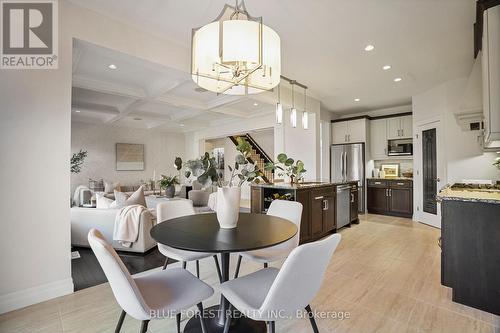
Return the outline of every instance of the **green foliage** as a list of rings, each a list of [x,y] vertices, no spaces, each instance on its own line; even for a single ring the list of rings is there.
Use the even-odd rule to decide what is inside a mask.
[[[159,185],[161,189],[165,189],[170,186],[177,184],[179,184],[179,180],[178,180],[177,176],[171,176],[161,175],[162,178],[159,181]]]
[[[87,157],[88,153],[89,152],[79,149],[81,150],[77,153],[73,154],[70,160],[70,169],[71,173],[79,173],[86,157]]]
[[[267,171],[275,171],[280,176],[286,176],[291,178],[292,182],[296,179],[297,181],[302,179],[306,170],[304,167],[304,163],[300,160],[295,161],[294,159],[290,158],[284,153],[280,153],[277,157],[277,162],[267,162],[264,169]]]
[[[500,157],[498,157],[494,160],[496,161],[492,164],[495,166],[499,169],[500,169]]]
[[[196,177],[197,181],[202,185],[206,185],[210,183],[215,183],[219,186],[222,186],[223,179],[221,174],[217,174],[217,166],[215,158],[210,156],[207,152],[204,155],[197,159],[193,160],[189,160],[185,163],[186,171],[185,175],[187,179],[192,176]]]

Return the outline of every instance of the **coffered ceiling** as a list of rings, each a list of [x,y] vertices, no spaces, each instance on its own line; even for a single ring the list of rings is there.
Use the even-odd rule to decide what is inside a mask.
[[[309,86],[311,94],[318,98],[325,108],[340,113],[350,113],[410,103],[412,96],[445,81],[469,75],[473,61],[473,46],[474,0],[246,0],[246,6],[251,15],[263,17],[265,23],[277,31],[281,38],[283,73]],[[189,57],[191,29],[205,24],[215,19],[225,3],[233,4],[235,0],[70,0],[75,3],[152,34],[184,46]],[[374,50],[367,52],[363,49],[369,44],[375,45]],[[382,70],[383,65],[391,65],[391,70]],[[159,85],[161,90],[169,85],[165,81],[165,86]],[[393,82],[398,77],[403,79],[399,82]]]
[[[243,96],[232,96],[220,95],[198,88],[191,78],[189,74],[172,69],[102,47],[75,39],[73,57],[72,121],[136,128],[166,130],[174,132],[182,132],[198,130],[212,125],[244,120],[273,112],[275,105]]]

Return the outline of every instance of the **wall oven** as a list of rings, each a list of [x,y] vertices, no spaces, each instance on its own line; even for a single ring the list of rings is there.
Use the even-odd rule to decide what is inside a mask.
[[[394,140],[388,140],[388,156],[409,156],[413,155],[413,144],[412,139],[396,139]]]

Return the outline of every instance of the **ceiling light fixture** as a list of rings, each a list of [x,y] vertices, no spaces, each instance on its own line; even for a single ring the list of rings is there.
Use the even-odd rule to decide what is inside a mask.
[[[108,68],[114,70],[118,69],[116,68],[118,67],[114,64],[110,64],[109,66],[108,64]]]
[[[234,7],[226,4],[216,20],[192,31],[191,72],[193,81],[201,87],[219,94],[240,95],[259,93],[272,89],[280,82],[281,65],[280,48],[280,38],[276,32],[264,24],[262,18],[250,16],[245,7],[244,1],[237,0]]]
[[[392,68],[392,66],[390,65],[385,65],[381,68],[384,70],[388,70]]]
[[[398,78],[394,78],[394,82],[398,82],[402,81],[402,78],[400,77],[396,77]]]
[[[375,49],[376,48],[372,45],[371,44],[367,45],[364,49],[366,51],[371,51]]]
[[[253,106],[258,106],[259,105],[256,101],[255,103],[254,101]]]
[[[282,124],[283,120],[283,107],[281,103],[280,94],[280,84],[278,84],[277,89],[278,98],[278,102],[276,104],[276,123],[278,124]]]
[[[359,102],[360,100],[360,98],[355,98],[354,100],[355,102]]]
[[[290,114],[290,118],[291,126],[294,128],[296,128],[297,124],[297,112],[294,103],[294,89],[295,81],[291,81],[292,89],[292,106]]]
[[[180,127],[184,127],[186,125],[182,124],[179,124]]]
[[[78,110],[75,110],[76,113],[80,113],[82,111]]]
[[[304,88],[304,110],[302,114],[302,123],[303,129],[308,129],[308,113],[306,109],[307,99],[307,88]]]

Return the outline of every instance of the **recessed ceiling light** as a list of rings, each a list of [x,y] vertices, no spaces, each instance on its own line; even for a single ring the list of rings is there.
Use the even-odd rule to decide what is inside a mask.
[[[394,82],[398,82],[402,81],[402,78],[400,77],[396,77],[398,78],[394,78]]]
[[[179,124],[180,127],[184,127],[186,125],[182,124]]]
[[[114,64],[110,64],[108,67],[109,69],[116,70],[117,68],[118,67]]]
[[[75,110],[76,113],[80,113],[82,111],[78,110]]]
[[[355,102],[359,102],[360,100],[360,98],[355,98],[354,100]]]
[[[256,101],[255,103],[254,101],[253,106],[258,106],[259,105]]]
[[[138,121],[142,120],[142,118],[136,117],[132,119],[134,119],[134,120]]]
[[[366,51],[370,51],[374,50],[375,47],[372,45],[371,44],[367,45],[364,49]]]
[[[381,68],[384,70],[388,70],[392,68],[392,66],[390,65],[385,65]]]

